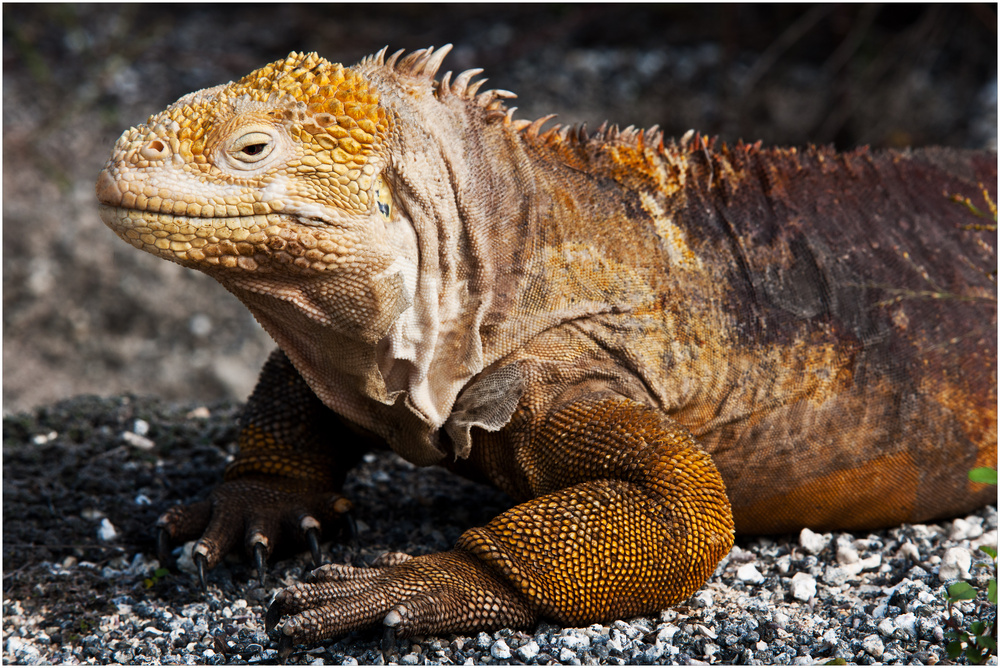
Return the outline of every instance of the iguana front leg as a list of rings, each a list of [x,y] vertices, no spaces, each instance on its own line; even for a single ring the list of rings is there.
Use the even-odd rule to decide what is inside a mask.
[[[260,576],[276,544],[286,539],[309,545],[318,566],[320,534],[338,524],[352,506],[339,492],[347,471],[356,464],[368,445],[319,400],[280,350],[276,350],[266,363],[241,420],[238,456],[226,469],[224,482],[205,500],[186,506],[174,506],[158,519],[161,554],[170,543],[198,539],[193,553],[203,588],[205,584],[205,573],[243,542],[247,553],[253,556]]]
[[[534,496],[483,526],[463,533],[454,550],[370,569],[329,567],[316,574],[316,581],[280,591],[267,617],[271,627],[284,615],[291,615],[282,628],[285,643],[313,641],[382,623],[400,635],[471,631],[476,629],[527,626],[541,616],[566,624],[582,624],[656,611],[689,597],[704,582],[732,545],[734,527],[723,483],[709,456],[698,446],[687,430],[656,410],[611,392],[585,394],[541,414],[525,401],[508,426],[494,434],[478,432],[474,452],[481,468],[510,491]]]

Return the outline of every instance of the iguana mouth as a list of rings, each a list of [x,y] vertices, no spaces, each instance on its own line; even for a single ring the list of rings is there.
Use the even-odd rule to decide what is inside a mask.
[[[301,243],[302,236],[295,233],[295,227],[319,227],[306,219],[281,213],[257,214],[246,216],[198,217],[157,212],[140,209],[102,204],[98,208],[102,220],[121,238],[136,247],[164,258],[197,268],[206,268],[210,266],[237,267],[249,270],[257,269],[265,257],[286,264],[296,264],[303,268],[309,268],[328,254],[321,251],[318,257],[305,258],[310,253],[312,242]]]

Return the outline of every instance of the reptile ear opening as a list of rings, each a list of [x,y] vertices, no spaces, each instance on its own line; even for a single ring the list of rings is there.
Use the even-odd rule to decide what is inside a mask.
[[[380,175],[376,179],[373,191],[376,209],[383,220],[387,222],[392,218],[392,194],[384,178]]]

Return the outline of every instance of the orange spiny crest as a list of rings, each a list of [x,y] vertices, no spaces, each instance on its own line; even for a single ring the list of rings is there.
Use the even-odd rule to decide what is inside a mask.
[[[314,53],[302,54],[293,52],[284,60],[264,66],[235,83],[228,93],[229,98],[248,94],[254,100],[268,100],[276,96],[287,97],[305,106],[306,114],[312,116],[313,125],[324,128],[340,142],[340,148],[354,155],[361,150],[356,144],[373,145],[388,136],[390,121],[385,109],[380,106],[378,94],[366,79],[355,71],[321,58]],[[333,126],[339,126],[340,131],[333,130]]]

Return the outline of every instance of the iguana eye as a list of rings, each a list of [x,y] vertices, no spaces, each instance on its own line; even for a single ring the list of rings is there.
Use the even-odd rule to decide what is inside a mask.
[[[243,135],[233,142],[228,151],[237,161],[249,164],[257,163],[269,155],[274,147],[274,141],[272,135],[258,131],[253,131]]]
[[[376,181],[374,189],[375,197],[375,204],[380,216],[386,221],[390,220],[392,213],[392,196],[387,184],[383,178],[379,176]]]

